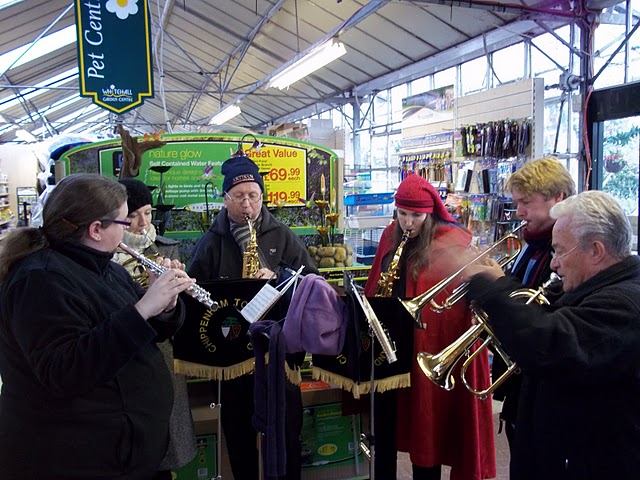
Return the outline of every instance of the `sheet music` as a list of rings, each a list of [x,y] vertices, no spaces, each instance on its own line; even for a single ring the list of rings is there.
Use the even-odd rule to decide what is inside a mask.
[[[267,283],[262,288],[256,295],[240,312],[245,319],[250,323],[260,320],[277,301],[282,295],[282,293]]]
[[[292,277],[283,284],[273,287],[267,283],[262,288],[256,295],[240,312],[243,317],[251,324],[262,319],[270,309],[277,301],[298,279],[305,266],[303,264],[292,276]],[[282,291],[277,289],[283,285]]]

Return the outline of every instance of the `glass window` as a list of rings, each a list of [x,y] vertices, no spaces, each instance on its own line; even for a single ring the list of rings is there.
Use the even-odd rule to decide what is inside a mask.
[[[413,95],[431,90],[431,80],[430,76],[426,76],[412,81],[409,88],[408,94],[407,96]]]
[[[388,90],[379,92],[375,97],[374,102],[374,125],[382,125],[386,124],[390,122],[390,106],[389,99],[390,91]]]
[[[569,67],[569,50],[562,42],[549,33],[546,33],[535,38],[531,42],[531,69],[533,77],[544,78],[544,82],[545,86],[557,84],[561,73]],[[569,42],[570,38],[570,31],[569,27],[563,27],[554,31],[559,37]],[[556,90],[551,93],[552,97],[557,95],[559,91]]]
[[[392,111],[391,118],[391,122],[401,122],[402,118],[402,99],[407,97],[408,84],[402,84],[391,89],[391,105]]]
[[[456,67],[451,68],[438,72],[433,75],[433,85],[434,89],[456,84]]]
[[[524,78],[524,43],[520,43],[493,53],[492,58],[493,69],[492,74],[494,77],[493,85],[498,85],[520,79]]]
[[[487,88],[486,80],[487,64],[486,58],[484,56],[465,63],[461,65],[461,93],[464,95],[488,89]]]
[[[623,40],[625,35],[625,25],[600,24],[594,34],[594,50],[597,54],[594,57],[594,75],[597,74]],[[624,81],[624,65],[625,57],[622,49],[613,59],[606,68],[599,76],[594,84],[594,88],[598,89],[613,85],[622,84]]]
[[[620,203],[626,214],[638,217],[638,186],[639,164],[638,156],[639,146],[640,117],[629,117],[621,119],[605,121],[604,128],[603,163],[602,190],[612,194]]]

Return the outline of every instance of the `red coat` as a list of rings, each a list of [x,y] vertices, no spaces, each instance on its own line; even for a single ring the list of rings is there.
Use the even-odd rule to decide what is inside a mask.
[[[480,480],[496,477],[492,406],[491,399],[481,400],[469,393],[462,382],[459,375],[461,360],[456,368],[455,388],[448,392],[432,383],[422,372],[416,361],[411,372],[411,387],[398,390],[398,412],[397,439],[398,451],[409,452],[412,464],[424,467],[442,464],[451,466],[451,480]],[[422,293],[458,269],[463,261],[462,255],[470,242],[471,236],[467,230],[453,226],[443,225],[436,230],[429,267],[421,273],[415,282],[410,276],[406,282],[406,295],[410,299]],[[441,314],[435,313],[427,306],[422,311],[422,321],[427,326],[425,330],[416,328],[414,342],[414,357],[419,352],[437,353],[454,341],[471,326],[469,310],[465,302],[461,301]],[[394,222],[383,233],[365,289],[366,296],[374,296],[380,274],[382,260],[393,247]],[[486,388],[491,380],[486,348],[467,370],[467,379],[478,388]],[[442,301],[456,285],[454,281],[436,300]]]

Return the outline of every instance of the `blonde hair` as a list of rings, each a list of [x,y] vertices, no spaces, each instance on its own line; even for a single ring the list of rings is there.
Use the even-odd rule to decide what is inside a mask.
[[[563,193],[563,200],[575,194],[575,184],[571,176],[565,167],[554,157],[550,156],[528,162],[521,168],[511,175],[506,184],[506,189],[511,192],[515,190],[527,196],[539,193],[547,200],[554,198]]]

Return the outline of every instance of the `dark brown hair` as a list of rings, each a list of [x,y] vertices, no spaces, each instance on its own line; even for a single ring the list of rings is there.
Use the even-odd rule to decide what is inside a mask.
[[[416,244],[411,250],[407,258],[407,263],[410,267],[409,273],[414,280],[417,280],[420,271],[428,266],[431,252],[431,245],[433,240],[438,222],[437,216],[427,214],[425,220],[421,226],[420,231],[416,239]],[[403,233],[400,223],[396,220],[396,227],[394,231],[394,247],[391,251],[395,251],[400,243]]]

